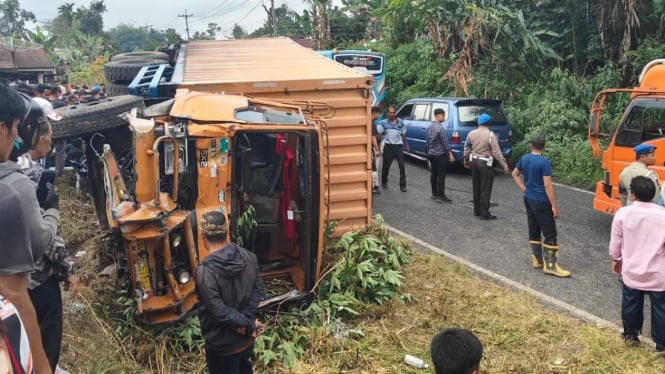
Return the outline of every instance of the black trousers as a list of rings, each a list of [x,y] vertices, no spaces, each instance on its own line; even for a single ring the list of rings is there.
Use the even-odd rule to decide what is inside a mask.
[[[445,181],[447,170],[449,163],[447,155],[441,155],[439,156],[428,156],[430,161],[431,169],[431,174],[430,179],[432,194],[434,196],[445,197]]]
[[[487,162],[479,159],[473,159],[471,162],[471,167],[473,191],[474,216],[489,217],[490,215],[489,209],[494,177],[494,172],[491,167],[487,166]]]
[[[217,352],[206,347],[206,360],[209,371],[212,374],[253,374],[253,369],[250,360],[253,354],[253,344],[240,353],[229,355],[222,355]]]
[[[657,351],[665,351],[665,291],[645,291],[631,288],[623,284],[622,305],[621,312],[625,337],[632,338],[636,338],[641,331],[644,319],[643,313],[644,301],[644,295],[649,294],[651,306],[651,332],[652,338],[656,344]]]
[[[528,199],[524,196],[524,202],[526,210],[529,233],[529,240],[540,242],[542,236],[544,244],[556,246],[557,244],[557,234],[556,225],[551,204],[548,202],[537,201]]]
[[[381,180],[383,185],[387,185],[388,181],[389,171],[392,163],[395,158],[398,163],[400,174],[399,187],[406,187],[406,180],[404,159],[404,155],[402,149],[402,145],[398,144],[385,144],[383,152],[383,160]]]
[[[55,276],[51,276],[39,286],[29,291],[29,295],[35,309],[45,352],[52,370],[54,372],[59,360],[62,341],[63,327],[63,309],[61,292],[58,280]]]

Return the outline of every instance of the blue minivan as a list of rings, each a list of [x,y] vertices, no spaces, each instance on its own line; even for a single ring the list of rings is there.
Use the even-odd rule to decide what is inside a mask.
[[[407,138],[411,151],[409,155],[426,161],[426,129],[434,119],[434,109],[441,108],[445,110],[447,118],[445,123],[447,136],[455,158],[456,162],[462,162],[464,145],[468,133],[477,127],[477,120],[480,114],[485,113],[489,114],[492,118],[490,130],[494,132],[499,140],[499,144],[504,157],[508,160],[512,154],[512,130],[508,119],[503,109],[502,101],[491,99],[459,98],[448,97],[435,98],[417,98],[406,101],[397,111],[397,116],[403,120],[407,129]]]

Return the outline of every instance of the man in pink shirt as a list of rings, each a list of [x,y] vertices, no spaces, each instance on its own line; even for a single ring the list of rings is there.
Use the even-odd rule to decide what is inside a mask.
[[[614,274],[621,275],[623,283],[622,306],[623,336],[629,346],[639,346],[638,336],[643,324],[643,313],[644,295],[649,294],[651,305],[651,334],[658,351],[665,351],[665,208],[651,202],[655,193],[655,186],[652,180],[643,176],[637,176],[630,181],[630,188],[634,203],[618,210],[613,219],[609,252],[612,262],[612,270]]]

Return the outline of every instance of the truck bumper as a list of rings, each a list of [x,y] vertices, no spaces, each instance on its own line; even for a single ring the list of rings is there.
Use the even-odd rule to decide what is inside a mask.
[[[599,181],[596,185],[595,194],[593,202],[593,206],[595,210],[602,212],[607,214],[614,215],[617,210],[621,207],[621,201],[617,198],[612,197],[613,189],[611,185],[606,185],[603,181]]]

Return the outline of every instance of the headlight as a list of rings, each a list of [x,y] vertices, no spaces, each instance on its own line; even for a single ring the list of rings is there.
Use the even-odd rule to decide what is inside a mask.
[[[180,246],[180,245],[182,241],[182,235],[180,234],[175,234],[172,240],[172,248],[176,248],[176,247]]]
[[[189,281],[191,277],[190,273],[186,270],[179,270],[177,274],[177,278],[179,283],[181,284],[185,284]]]

